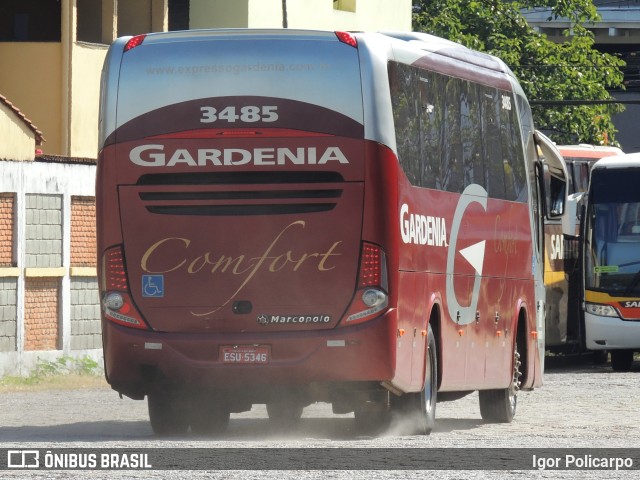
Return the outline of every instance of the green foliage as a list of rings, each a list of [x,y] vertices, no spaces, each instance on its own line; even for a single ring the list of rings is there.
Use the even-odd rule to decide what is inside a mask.
[[[588,101],[613,100],[608,89],[621,88],[623,75],[620,69],[625,64],[620,58],[594,50],[594,37],[587,29],[588,24],[598,19],[597,11],[591,0],[414,0],[413,30],[429,33],[455,41],[471,48],[498,56],[510,67],[518,78],[529,100],[558,102],[575,100]],[[612,115],[624,110],[620,104],[556,105],[533,105],[532,109],[537,128],[548,131],[556,143],[570,143],[615,144],[615,128],[611,120]],[[573,26],[571,32],[566,31],[566,42],[555,43],[532,29],[521,14],[521,8],[548,7],[551,13],[549,18],[567,17]]]
[[[51,377],[73,374],[77,375],[94,376],[102,375],[102,367],[93,358],[86,356],[81,358],[77,358],[69,356],[63,356],[53,361],[44,360],[38,357],[36,365],[28,377],[5,377],[1,379],[1,383],[5,385],[33,385],[38,384]]]

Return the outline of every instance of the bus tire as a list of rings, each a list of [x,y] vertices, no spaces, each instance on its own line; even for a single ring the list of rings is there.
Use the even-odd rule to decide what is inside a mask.
[[[602,365],[606,364],[608,360],[609,352],[606,350],[594,350],[591,356],[591,360],[594,365]]]
[[[190,423],[192,432],[198,435],[210,435],[224,432],[228,426],[230,415],[229,409],[219,402],[203,397],[192,400],[190,408]]]
[[[403,402],[403,414],[410,422],[412,426],[412,434],[425,435],[429,435],[432,431],[435,425],[435,417],[437,397],[438,372],[437,363],[437,344],[430,324],[427,335],[427,347],[425,355],[425,376],[423,389],[419,392],[405,394],[401,399]]]
[[[421,402],[424,408],[423,421],[421,427],[424,435],[429,435],[435,426],[435,421],[437,397],[438,379],[437,344],[435,337],[432,330],[431,325],[428,326],[427,352],[425,362],[425,386],[421,394]]]
[[[281,428],[288,428],[296,426],[300,421],[303,411],[303,406],[293,402],[281,401],[277,401],[275,402],[271,402],[266,404],[267,413],[271,422]]]
[[[184,404],[176,396],[165,393],[153,393],[148,395],[148,410],[151,427],[156,435],[177,435],[186,433],[189,427],[188,412]]]
[[[517,341],[514,348],[513,363],[513,372],[511,381],[508,387],[504,389],[488,390],[483,390],[479,391],[480,410],[482,419],[487,422],[496,423],[510,423],[513,419],[516,413],[517,401],[517,395],[520,385],[520,378],[522,374],[520,370],[521,364],[520,355]]]
[[[611,350],[611,359],[612,369],[617,372],[626,372],[630,371],[632,367],[634,354],[633,350]]]

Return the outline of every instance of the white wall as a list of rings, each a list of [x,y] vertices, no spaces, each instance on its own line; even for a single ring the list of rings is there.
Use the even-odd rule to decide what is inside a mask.
[[[287,16],[289,28],[329,30],[396,31],[411,31],[411,0],[355,0],[355,12],[335,10],[332,0],[287,0]],[[265,28],[282,28],[283,24],[282,0],[191,0],[190,21],[191,28],[227,28],[234,27]]]
[[[0,352],[0,377],[7,375],[28,375],[40,359],[48,361],[52,361],[64,355],[82,358],[88,356],[99,361],[102,357],[102,349],[78,350],[71,350],[71,304],[70,295],[72,269],[70,265],[71,196],[95,196],[95,165],[0,161],[0,192],[15,192],[14,217],[15,247],[17,262],[17,267],[0,268],[0,277],[9,277],[17,279],[16,331],[17,343],[16,350]],[[44,350],[25,351],[24,346],[24,316],[25,268],[25,198],[27,194],[54,194],[61,195],[63,199],[62,213],[63,235],[62,268],[51,268],[52,276],[61,276],[61,296],[59,303],[61,329],[59,333],[63,349],[57,350]],[[61,275],[58,270],[65,270]]]

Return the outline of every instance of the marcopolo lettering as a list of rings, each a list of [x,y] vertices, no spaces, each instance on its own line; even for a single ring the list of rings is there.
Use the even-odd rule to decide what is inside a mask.
[[[165,145],[155,144],[137,146],[131,149],[129,157],[132,163],[146,167],[171,167],[176,165],[193,167],[214,166],[238,166],[252,164],[256,166],[297,165],[322,165],[331,162],[337,162],[341,164],[349,164],[348,160],[339,147],[315,148],[317,147],[278,148],[232,149],[217,149],[209,148],[196,150],[183,148],[165,150]]]
[[[263,325],[276,324],[315,324],[328,323],[331,321],[331,317],[327,315],[298,315],[300,316],[292,315],[260,315],[257,322]]]

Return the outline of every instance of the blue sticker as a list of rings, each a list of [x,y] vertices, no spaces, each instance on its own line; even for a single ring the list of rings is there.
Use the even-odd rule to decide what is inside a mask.
[[[148,297],[157,298],[164,297],[164,275],[142,275],[142,293],[143,297]]]

